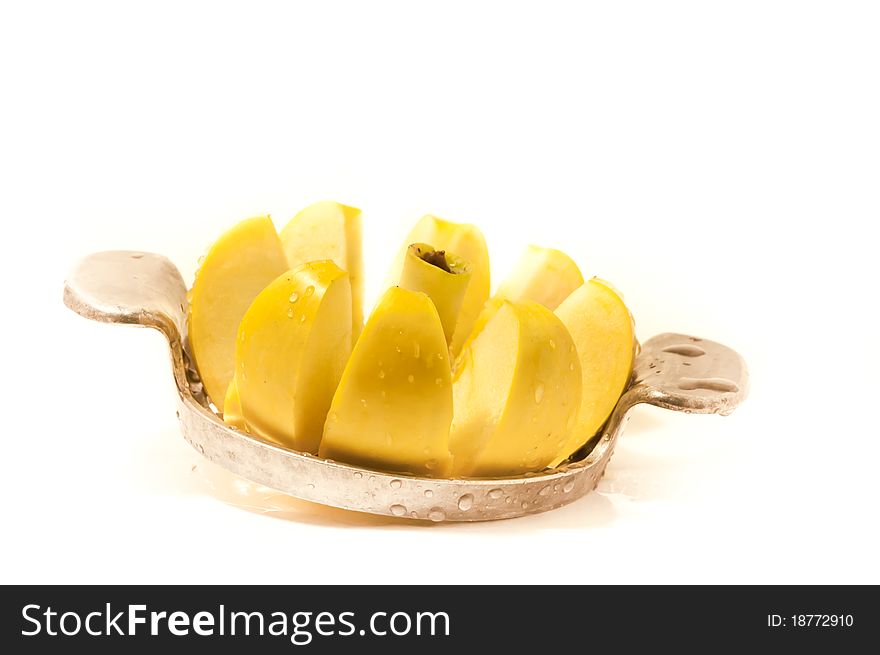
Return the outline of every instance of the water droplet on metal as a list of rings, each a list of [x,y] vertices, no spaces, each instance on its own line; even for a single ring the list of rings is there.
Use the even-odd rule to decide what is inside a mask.
[[[307,483],[307,488],[310,489],[314,489],[315,487],[315,485],[311,483],[309,483],[308,485]]]
[[[502,497],[503,495],[503,491],[499,488],[494,488],[496,489],[492,489],[488,492],[488,496],[493,499],[498,499]]]
[[[395,504],[390,506],[391,513],[395,516],[404,516],[407,510],[405,506],[399,504]]]
[[[539,492],[539,496],[545,496],[549,494],[551,489],[550,485],[547,485],[542,488]]]
[[[390,487],[393,489],[400,489],[402,485],[402,484],[401,480],[397,479],[395,479],[390,482]]]
[[[522,501],[521,504],[521,508],[525,509],[526,508],[528,507],[528,502],[526,501]]]
[[[355,472],[353,477],[356,479],[361,479],[363,478],[363,474],[360,472]]]
[[[425,497],[431,498],[434,494],[433,490],[429,489],[426,489],[424,492]]]
[[[565,493],[570,493],[574,488],[575,484],[574,480],[568,480],[563,486],[562,491]]]
[[[461,511],[466,511],[470,510],[473,506],[474,498],[472,494],[465,494],[460,497],[458,502],[458,506]]]
[[[144,254],[142,253],[133,253],[131,256],[132,259],[139,259],[143,258]]]
[[[436,522],[440,522],[445,520],[446,516],[444,511],[441,508],[435,507],[429,511],[428,517],[431,521]]]

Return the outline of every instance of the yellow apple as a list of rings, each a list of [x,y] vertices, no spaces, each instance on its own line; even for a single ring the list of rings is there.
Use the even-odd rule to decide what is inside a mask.
[[[448,348],[439,316],[434,304],[426,294],[392,287],[384,295],[368,320],[346,367],[329,411],[319,452],[320,456],[378,469],[441,477],[449,474],[452,464],[448,446],[449,428],[452,418],[452,390]]]
[[[287,269],[287,262],[277,233],[269,216],[243,220],[223,234],[211,247],[204,258],[189,294],[188,335],[192,353],[199,373],[208,395],[219,410],[223,412],[225,395],[233,375],[236,333],[240,322],[250,304],[263,288]]]
[[[294,269],[309,261],[331,260],[348,273],[351,287],[352,303],[352,334],[354,343],[360,333],[363,323],[363,299],[364,287],[361,210],[331,201],[322,201],[305,208],[290,220],[281,232],[280,236],[290,269]]]
[[[567,458],[590,439],[607,420],[627,386],[631,375],[636,345],[631,314],[618,293],[606,282],[594,277],[571,294],[557,309],[556,313],[571,335],[577,350],[583,376],[580,408],[573,431],[555,459],[554,465]]]
[[[317,453],[326,416],[351,349],[351,292],[348,274],[330,260],[307,263],[278,277],[257,296],[241,321],[235,347],[235,383],[242,416],[249,432],[299,451]]]
[[[581,396],[581,369],[573,341],[562,322],[547,308],[530,301],[502,301],[494,314],[461,354],[453,383],[454,417],[450,435],[450,449],[454,455],[454,475],[482,477],[514,475],[541,469],[549,464],[568,440],[579,408]]]

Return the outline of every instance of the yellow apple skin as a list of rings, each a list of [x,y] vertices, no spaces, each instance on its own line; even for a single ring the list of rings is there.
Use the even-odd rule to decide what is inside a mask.
[[[298,451],[317,453],[326,416],[351,349],[351,293],[348,274],[330,260],[307,263],[278,277],[259,294],[241,321],[236,344],[235,386],[238,393],[241,412],[249,432]]]
[[[205,256],[189,293],[188,324],[188,337],[197,368],[208,395],[219,410],[223,411],[226,391],[233,376],[236,334],[241,320],[251,303],[263,288],[287,269],[287,263],[278,235],[270,218],[265,216],[244,220],[225,232],[211,247]]]
[[[458,223],[427,215],[414,226],[396,260],[391,272],[390,284],[396,284],[400,278],[409,244],[418,243],[430,244],[435,249],[453,253],[470,264],[471,270],[471,280],[467,287],[450,347],[454,357],[459,353],[489,295],[490,287],[490,273],[488,249],[482,232],[475,225]]]
[[[223,420],[228,424],[241,430],[247,431],[247,426],[244,418],[234,377],[228,387],[224,401]]]
[[[513,475],[542,469],[550,463],[570,437],[581,399],[581,370],[573,341],[561,321],[550,311],[538,303],[503,301],[494,314],[461,354],[453,385],[455,413],[450,435],[450,448],[454,457],[454,475],[469,477],[491,477]]]
[[[451,343],[462,305],[471,277],[470,264],[452,253],[443,253],[449,272],[425,260],[426,255],[440,256],[429,244],[415,243],[408,247],[399,286],[408,290],[426,293],[434,303],[440,317],[447,343]]]
[[[559,250],[530,245],[520,259],[509,276],[501,283],[495,296],[509,300],[526,300],[539,303],[552,311],[576,289],[583,285],[584,279],[576,263],[567,255]]]
[[[438,313],[432,301],[426,294],[393,287],[384,294],[368,320],[342,376],[326,421],[319,454],[324,457],[373,468],[436,477],[446,477],[451,469],[452,459],[448,448],[449,428],[452,418],[452,390],[448,348]]]
[[[363,327],[363,305],[364,283],[362,244],[362,229],[361,210],[332,201],[321,201],[307,207],[294,216],[282,230],[280,236],[288,262],[289,268],[294,269],[310,261],[331,260],[349,274],[352,297],[352,328],[353,344]]]
[[[592,437],[607,420],[628,384],[632,371],[636,342],[631,314],[618,293],[607,283],[594,277],[574,292],[557,308],[556,313],[571,335],[577,350],[583,377],[580,410],[572,433],[554,461],[554,465],[566,459]]]

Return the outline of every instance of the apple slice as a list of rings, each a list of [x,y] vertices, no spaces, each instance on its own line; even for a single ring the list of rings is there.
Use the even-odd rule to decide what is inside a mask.
[[[451,222],[428,214],[414,226],[396,260],[390,276],[390,284],[396,284],[400,280],[408,245],[415,243],[429,244],[435,249],[453,253],[470,264],[471,270],[471,279],[465,292],[451,344],[451,349],[454,356],[459,353],[489,295],[490,283],[489,256],[485,240],[481,231],[474,225]]]
[[[328,415],[319,452],[321,456],[378,469],[441,477],[449,474],[452,462],[448,447],[449,429],[452,418],[452,390],[448,349],[439,315],[431,299],[425,294],[392,287],[384,295],[370,317],[346,367]]]
[[[607,420],[627,386],[631,375],[636,346],[632,317],[621,297],[609,284],[597,278],[593,278],[571,294],[557,309],[556,313],[571,335],[577,350],[583,377],[580,411],[569,439],[560,450],[554,464],[567,458],[590,439]]]
[[[538,303],[503,301],[494,314],[461,354],[453,385],[455,413],[450,435],[450,449],[454,455],[454,475],[482,477],[514,475],[541,469],[549,464],[568,440],[577,415],[581,396],[581,371],[574,344],[564,325],[552,312]]]
[[[505,300],[538,302],[552,311],[573,291],[583,285],[583,277],[575,262],[562,251],[530,245],[520,259],[509,276],[502,283],[495,293],[483,306],[464,344],[464,348],[474,339],[498,310]]]
[[[208,395],[219,410],[223,411],[226,391],[233,376],[236,333],[240,322],[250,304],[263,288],[288,268],[281,242],[270,218],[265,216],[244,220],[225,232],[211,247],[202,261],[189,294],[188,323],[188,337],[197,368]]]
[[[309,261],[331,260],[349,274],[352,299],[352,328],[353,344],[363,327],[363,299],[364,287],[361,210],[331,201],[323,201],[308,206],[293,217],[280,233],[281,239],[290,269],[294,269]]]
[[[307,263],[278,277],[258,295],[241,321],[236,344],[235,388],[239,398],[241,414],[249,432],[296,450],[317,453],[327,412],[351,349],[351,292],[348,274],[330,260]]]
[[[583,277],[576,263],[567,255],[559,250],[530,245],[520,259],[509,276],[502,282],[496,293],[497,297],[509,300],[527,300],[540,303],[552,311],[576,289],[585,283]]]
[[[434,303],[440,317],[447,343],[451,343],[460,314],[460,310],[471,278],[470,264],[453,254],[440,250],[436,250],[429,245],[417,243],[410,245],[407,251],[399,286],[408,290],[426,293]]]
[[[227,389],[223,405],[223,420],[228,424],[241,430],[248,430],[246,423],[244,419],[235,379],[234,377]]]

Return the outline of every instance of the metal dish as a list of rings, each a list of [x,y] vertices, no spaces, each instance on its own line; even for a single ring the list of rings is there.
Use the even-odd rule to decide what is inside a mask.
[[[178,402],[178,417],[183,436],[200,454],[241,477],[305,500],[360,512],[435,521],[480,521],[510,518],[541,512],[565,505],[593,490],[603,474],[632,407],[641,402],[683,412],[730,414],[747,394],[748,375],[744,361],[736,352],[716,342],[679,334],[664,333],[645,341],[636,360],[633,379],[601,432],[565,464],[537,473],[497,479],[432,479],[362,468],[282,448],[230,427],[211,409],[186,350],[186,286],[177,268],[162,255],[127,251],[110,251],[89,255],[75,267],[65,283],[64,303],[76,313],[96,321],[153,327],[164,334],[169,343]]]

